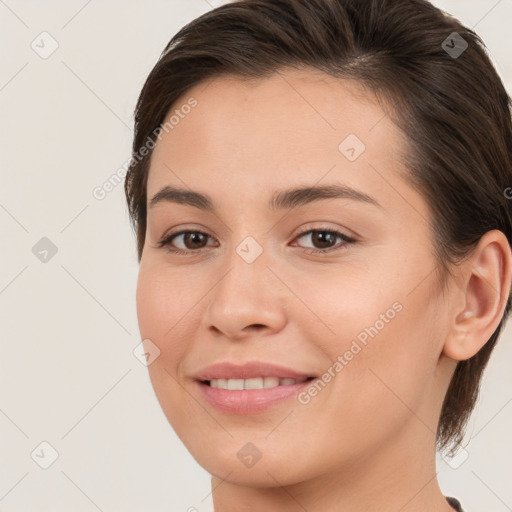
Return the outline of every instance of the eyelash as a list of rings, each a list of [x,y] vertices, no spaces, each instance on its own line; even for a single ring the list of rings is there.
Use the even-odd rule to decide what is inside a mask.
[[[337,248],[317,249],[307,248],[303,249],[306,254],[325,254],[341,250],[350,244],[356,243],[356,240],[338,231],[326,228],[317,228],[315,229],[309,229],[297,234],[296,238],[300,238],[305,235],[316,232],[327,233],[340,238],[344,241],[343,245]],[[197,230],[183,230],[171,234],[160,241],[157,246],[159,248],[168,247],[168,251],[175,254],[190,255],[194,253],[202,252],[203,248],[194,250],[194,249],[183,250],[183,249],[173,247],[171,243],[177,236],[190,233],[198,233],[210,237],[207,233]]]

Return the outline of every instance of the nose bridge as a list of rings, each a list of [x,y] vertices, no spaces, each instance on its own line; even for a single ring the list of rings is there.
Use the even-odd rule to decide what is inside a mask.
[[[246,236],[239,244],[233,247],[230,254],[227,255],[225,260],[227,274],[223,274],[224,278],[219,283],[216,298],[230,302],[235,299],[245,301],[257,301],[263,299],[264,292],[268,290],[268,278],[271,273],[266,266],[269,263],[268,250],[264,249],[263,243],[258,242],[253,236]],[[267,290],[262,288],[267,284]]]
[[[283,297],[281,295],[281,288],[272,273],[267,267],[269,263],[269,252],[253,236],[246,236],[238,245],[234,246],[231,253],[224,256],[225,269],[219,277],[217,285],[213,288],[206,317],[207,327],[215,326],[218,330],[234,337],[241,334],[245,327],[256,325],[268,327],[275,329],[284,321]]]

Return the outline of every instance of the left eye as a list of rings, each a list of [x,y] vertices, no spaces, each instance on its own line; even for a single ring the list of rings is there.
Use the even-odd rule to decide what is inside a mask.
[[[304,248],[306,253],[325,253],[342,249],[348,244],[357,242],[356,240],[340,232],[330,229],[313,229],[300,233],[295,239],[305,238],[308,234],[312,243],[316,245],[320,245],[320,248]],[[162,247],[167,246],[169,251],[178,254],[187,254],[196,253],[206,247],[202,244],[210,238],[208,234],[200,231],[186,230],[172,234],[160,241],[157,247]],[[173,245],[174,240],[179,238],[183,236],[182,241],[184,248],[177,247]],[[340,247],[333,247],[337,238],[343,241]],[[200,247],[194,246],[198,244]]]
[[[335,230],[327,229],[313,229],[304,232],[298,235],[298,239],[302,238],[308,235],[312,243],[321,246],[320,250],[316,248],[305,250],[309,253],[323,253],[341,249],[348,244],[356,242],[354,238],[349,237],[342,233]],[[341,247],[334,248],[333,246],[337,238],[343,240]],[[327,244],[327,247],[324,245]]]

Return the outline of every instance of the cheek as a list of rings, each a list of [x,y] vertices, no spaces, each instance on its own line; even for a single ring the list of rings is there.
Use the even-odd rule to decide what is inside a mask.
[[[388,266],[386,275],[376,272],[336,281],[325,288],[328,297],[322,318],[331,328],[334,333],[323,339],[309,332],[311,339],[318,339],[332,363],[323,370],[334,375],[324,374],[325,378],[331,382],[335,393],[324,392],[330,411],[339,411],[341,421],[347,421],[341,417],[350,410],[360,418],[375,422],[374,416],[377,411],[387,419],[381,425],[392,425],[421,406],[424,399],[428,399],[429,390],[436,367],[441,346],[443,325],[438,321],[439,299],[429,280],[418,286],[425,274],[404,265],[400,268],[397,264]]]
[[[194,321],[197,314],[193,306],[198,299],[199,292],[185,282],[175,273],[170,274],[168,270],[146,262],[141,262],[137,283],[136,300],[139,329],[142,339],[150,339],[160,348],[160,357],[149,367],[150,373],[155,367],[164,366],[170,372],[175,373],[176,367],[182,357],[185,347],[179,341],[187,338],[187,330]]]
[[[164,321],[165,316],[164,312],[168,309],[167,306],[169,292],[162,279],[157,279],[157,274],[147,265],[141,264],[137,281],[136,302],[139,327],[143,338],[155,339],[160,338],[165,328]],[[170,316],[173,314],[169,310]],[[169,321],[173,319],[169,317]]]
[[[186,341],[192,339],[188,329],[197,322],[197,312],[192,305],[198,301],[198,292],[192,294],[186,289],[178,276],[169,276],[169,271],[157,265],[150,265],[146,262],[141,262],[137,284],[136,299],[138,320],[141,339],[149,339],[160,349],[160,355],[147,367],[152,386],[162,409],[172,426],[179,429],[179,422],[188,417],[192,412],[193,404],[183,392],[182,386],[179,382],[180,365],[185,358],[189,345]]]

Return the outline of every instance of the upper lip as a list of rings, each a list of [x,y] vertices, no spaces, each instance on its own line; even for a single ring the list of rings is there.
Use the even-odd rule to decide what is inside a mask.
[[[313,377],[313,375],[275,364],[258,361],[253,361],[240,364],[236,364],[229,362],[220,362],[206,367],[199,371],[195,376],[196,380],[205,381],[215,379],[244,379],[260,377],[265,377],[288,378],[297,379],[309,377]]]

